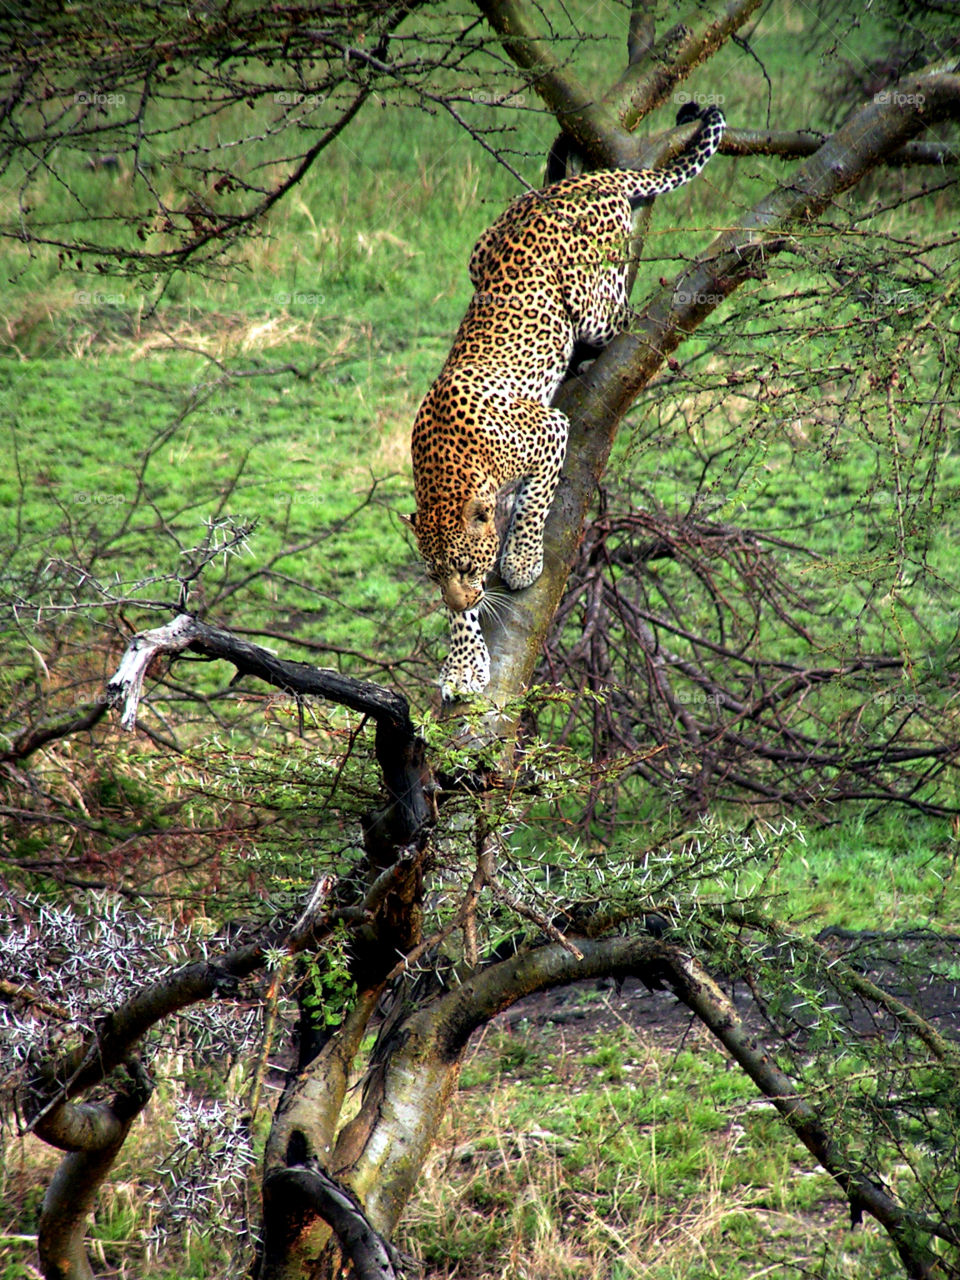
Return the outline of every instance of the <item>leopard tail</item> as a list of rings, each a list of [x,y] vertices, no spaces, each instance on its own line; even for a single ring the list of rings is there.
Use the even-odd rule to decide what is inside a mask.
[[[709,105],[701,110],[688,103],[678,112],[677,122],[679,126],[698,118],[701,122],[700,128],[686,149],[669,165],[661,169],[645,169],[633,171],[623,171],[626,182],[625,193],[633,210],[646,203],[655,196],[672,190],[690,181],[699,174],[718,149],[726,126],[724,114],[717,105]]]

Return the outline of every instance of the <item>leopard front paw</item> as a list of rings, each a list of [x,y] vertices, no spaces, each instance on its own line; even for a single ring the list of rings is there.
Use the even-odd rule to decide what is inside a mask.
[[[441,668],[439,679],[443,701],[455,701],[464,695],[481,693],[490,681],[490,656],[480,630],[476,609],[462,613],[450,613],[450,652]]]
[[[466,695],[482,693],[489,682],[490,674],[490,665],[489,654],[484,644],[482,653],[478,652],[468,658],[449,656],[441,667],[439,678],[442,700],[449,702],[456,701]]]
[[[512,590],[521,590],[533,584],[541,575],[543,568],[543,557],[542,550],[535,560],[529,552],[526,556],[507,549],[501,558],[500,573],[507,586]]]

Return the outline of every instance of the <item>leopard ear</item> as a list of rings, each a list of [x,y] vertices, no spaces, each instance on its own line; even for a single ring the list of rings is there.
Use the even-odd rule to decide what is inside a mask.
[[[417,523],[417,512],[414,512],[409,515],[398,513],[401,522],[407,525],[415,531]]]

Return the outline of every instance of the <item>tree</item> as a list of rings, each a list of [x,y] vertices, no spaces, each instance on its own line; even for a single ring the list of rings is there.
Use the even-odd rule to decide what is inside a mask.
[[[866,1211],[884,1226],[908,1276],[959,1275],[950,1177],[923,1141],[956,1123],[956,1047],[917,1012],[866,978],[838,952],[774,920],[750,895],[702,887],[755,857],[756,849],[707,824],[698,836],[618,851],[632,874],[613,892],[596,863],[565,860],[551,850],[529,863],[519,892],[503,872],[510,827],[537,801],[591,791],[589,769],[528,735],[516,749],[518,726],[581,710],[528,693],[539,651],[554,622],[622,416],[655,376],[719,306],[790,256],[796,306],[811,269],[831,271],[846,307],[887,258],[819,262],[801,232],[839,214],[836,201],[880,167],[943,162],[946,144],[916,138],[957,113],[960,82],[955,56],[896,75],[828,135],[732,131],[730,153],[805,159],[641,307],[631,328],[559,396],[574,425],[564,482],[550,516],[545,575],[525,594],[523,612],[490,623],[492,710],[423,736],[397,691],[290,662],[188,613],[131,641],[108,691],[133,726],[143,678],[157,658],[183,652],[223,661],[299,700],[320,697],[374,720],[377,785],[352,738],[331,787],[333,817],[344,822],[362,812],[364,862],[334,879],[325,868],[296,908],[257,932],[235,924],[238,938],[164,974],[158,970],[163,937],[140,942],[147,964],[105,1015],[63,1048],[39,1038],[20,1104],[28,1129],[66,1154],[46,1198],[39,1249],[45,1276],[92,1275],[82,1241],[87,1213],[153,1088],[138,1048],[165,1018],[208,1001],[230,1002],[251,976],[269,974],[264,1059],[286,989],[298,1008],[298,1062],[272,1118],[263,1174],[263,1218],[255,1269],[260,1278],[335,1275],[346,1256],[359,1276],[396,1275],[403,1265],[389,1242],[449,1103],[471,1032],[525,994],[590,976],[630,976],[673,991],[711,1030],[845,1193],[855,1221]],[[396,81],[424,102],[457,111],[456,99],[429,86],[485,49],[442,32],[432,64],[388,58],[410,10],[362,9],[363,44],[351,34],[347,71],[328,57],[308,79],[317,42],[344,54],[340,13],[237,14],[210,5],[188,16],[186,37],[149,24],[141,36],[103,24],[133,84],[173,83],[187,65],[226,85],[232,101],[291,89],[260,86],[276,63],[291,61],[304,92],[336,96],[349,72],[361,76],[354,98]],[[514,3],[479,5],[503,49],[589,163],[652,162],[679,141],[672,133],[638,150],[632,129],[703,61],[740,36],[757,5],[749,1],[655,41],[641,7],[631,15],[628,69],[599,103],[577,80],[531,9]],[[787,698],[855,672],[752,661],[749,690],[733,688],[728,665],[746,650],[723,650],[711,669],[704,635],[684,636],[696,660],[670,653],[642,628],[664,627],[635,595],[617,603],[642,645],[649,686],[669,705],[677,672],[761,728],[768,710],[783,717],[760,747],[725,730],[740,755],[723,757],[693,717],[678,717],[700,760],[722,775],[747,758],[752,786],[770,777],[757,762],[792,740],[798,769],[825,747],[782,715]],[[923,299],[878,340],[864,401],[869,429],[879,402],[900,476],[896,488],[893,596],[916,568],[897,412],[903,385],[924,386],[904,357],[926,365],[928,348],[944,355],[934,394],[917,389],[899,411],[927,420],[948,403],[956,374],[943,306],[957,279],[947,266],[939,303]],[[59,247],[136,269],[208,260],[285,191],[331,132],[349,123],[349,104],[270,189],[240,183],[244,207],[163,209],[174,246],[157,250],[74,240]],[[727,563],[755,571],[754,598],[783,601],[755,538],[707,519],[657,523],[637,520],[641,544],[595,527],[581,572],[591,602],[619,589],[589,573],[598,562],[680,561],[695,537],[722,536]],[[869,1104],[851,1093],[814,1093],[805,1057],[822,1045],[819,1079],[835,1086],[843,1071],[833,1052],[855,1010],[868,1010],[883,1038],[857,1062],[886,1061],[884,1087]],[[802,394],[794,368],[774,387],[781,357],[758,341],[749,369],[730,361],[686,379],[706,396],[722,388],[765,408]],[[28,32],[8,132],[20,156],[77,137],[74,117],[56,113],[32,134],[20,122],[40,105],[42,18]],[[916,746],[899,726],[883,740],[883,768],[900,746],[922,772],[900,784],[874,767],[869,787],[910,798],[956,755],[950,722],[941,741]],[[777,1037],[777,1060],[756,1040],[712,974],[750,983]],[[104,713],[104,702],[58,725],[32,727],[6,753],[16,771],[46,742],[92,726]],[[58,1017],[44,991],[19,980],[7,994],[17,1018],[40,1023]],[[350,1071],[372,1026],[378,1027],[358,1113],[343,1124]],[[238,527],[196,552],[181,579],[180,608],[211,557],[244,541]],[[181,161],[226,201],[236,177],[185,153]],[[634,704],[602,704],[597,723],[608,738],[636,721]],[[885,1183],[884,1164],[900,1157],[916,1166],[916,1188],[895,1194]],[[622,742],[627,768],[657,777],[635,737]],[[859,351],[873,321],[852,318],[843,332]],[[258,47],[256,73],[229,73],[232,58]],[[725,595],[714,561],[705,589],[712,601]],[[858,670],[916,662],[911,650]],[[821,766],[856,768],[838,746]],[[145,106],[123,126],[131,139],[149,117]],[[865,1112],[877,1120],[874,1144],[862,1145]],[[762,303],[740,313],[747,328],[765,316]],[[709,780],[684,788],[701,809]],[[24,220],[19,231],[30,243],[45,239]],[[427,887],[440,881],[440,907],[427,903]],[[803,992],[803,1014],[790,1013],[792,992]],[[799,798],[777,781],[769,798]],[[97,124],[82,112],[85,146]],[[331,841],[330,812],[315,830]],[[942,413],[925,439],[940,441]],[[180,86],[175,101],[198,101]]]

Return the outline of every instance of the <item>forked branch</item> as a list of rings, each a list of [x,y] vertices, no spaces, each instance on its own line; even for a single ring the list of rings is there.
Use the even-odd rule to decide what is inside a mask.
[[[265,1238],[269,1241],[285,1235],[292,1221],[303,1221],[315,1216],[330,1224],[358,1280],[399,1280],[411,1272],[402,1266],[399,1254],[392,1244],[375,1230],[354,1193],[313,1161],[309,1164],[273,1170],[265,1176],[263,1188]],[[275,1263],[284,1261],[266,1254],[263,1262],[269,1274],[274,1274]]]

